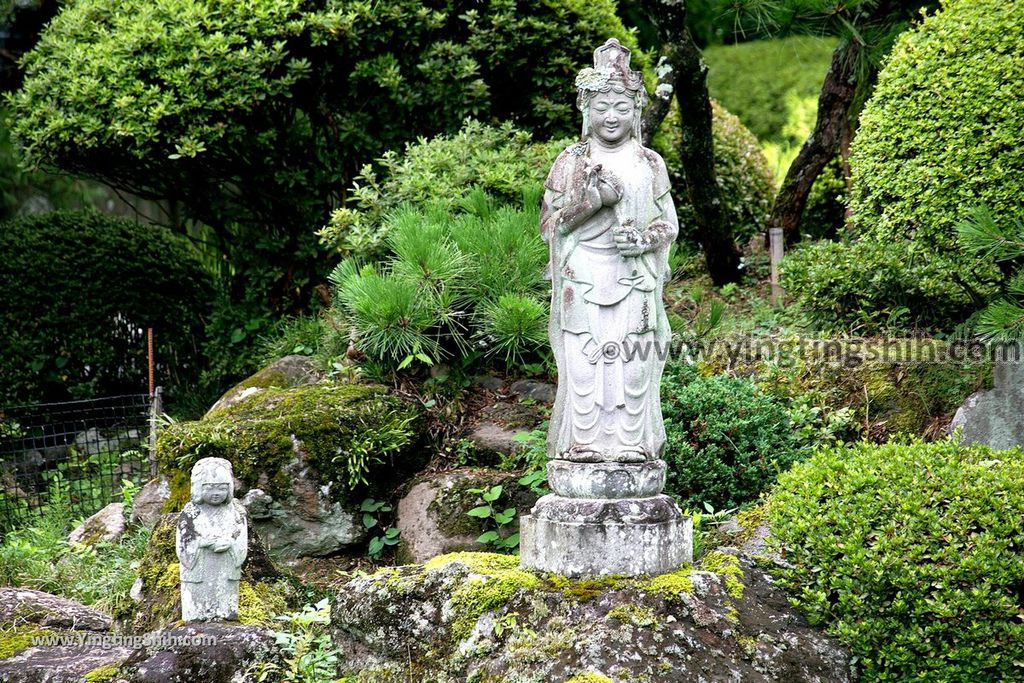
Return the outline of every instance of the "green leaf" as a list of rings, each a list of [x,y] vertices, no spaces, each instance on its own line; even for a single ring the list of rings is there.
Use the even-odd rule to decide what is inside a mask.
[[[491,488],[487,493],[483,494],[482,498],[488,502],[492,502],[498,499],[501,495],[503,489],[501,485],[498,485]]]
[[[372,528],[377,525],[378,521],[375,517],[368,513],[364,513],[362,517],[362,521],[366,529]]]
[[[492,513],[492,508],[489,506],[480,506],[470,510],[466,514],[471,517],[480,518],[489,518]]]
[[[396,528],[392,527],[387,529],[385,533],[385,539],[396,539],[400,534],[400,530]]]
[[[485,532],[485,533],[478,537],[477,542],[482,544],[486,544],[491,543],[500,539],[499,535],[496,531],[492,531]]]

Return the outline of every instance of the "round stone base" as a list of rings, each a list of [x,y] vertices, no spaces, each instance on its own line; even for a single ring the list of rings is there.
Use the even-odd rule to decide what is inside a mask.
[[[576,514],[567,514],[581,502],[551,494],[538,501],[531,515],[521,518],[520,539],[521,565],[527,569],[550,572],[569,577],[655,575],[675,570],[685,563],[692,562],[692,520],[681,513],[672,499],[663,495],[636,499],[587,501],[586,509],[576,509]],[[627,506],[632,514],[626,516],[621,513]]]

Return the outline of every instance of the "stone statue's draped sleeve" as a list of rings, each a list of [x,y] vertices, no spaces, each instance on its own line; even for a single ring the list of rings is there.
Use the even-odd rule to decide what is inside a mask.
[[[241,575],[241,568],[247,556],[248,544],[247,515],[245,510],[240,503],[236,501],[232,501],[232,509],[235,515],[236,520],[235,525],[235,533],[231,540],[231,546],[229,551],[234,567],[234,571],[230,577],[234,580],[239,580]]]
[[[191,577],[191,570],[195,569],[198,562],[200,551],[200,538],[196,530],[195,523],[196,516],[200,513],[195,503],[188,503],[179,515],[176,531],[176,549],[183,575]]]

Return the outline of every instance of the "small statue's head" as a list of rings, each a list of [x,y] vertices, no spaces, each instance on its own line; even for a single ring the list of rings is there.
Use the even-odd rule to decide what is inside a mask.
[[[584,68],[577,76],[575,83],[578,90],[577,105],[583,115],[582,135],[586,139],[595,134],[603,142],[616,145],[629,137],[641,138],[641,120],[642,110],[646,102],[646,94],[642,74],[630,69],[630,51],[612,37],[594,52],[594,68]]]
[[[191,501],[196,504],[222,505],[230,501],[234,497],[233,471],[231,463],[225,459],[212,457],[199,460],[194,466],[191,473]]]

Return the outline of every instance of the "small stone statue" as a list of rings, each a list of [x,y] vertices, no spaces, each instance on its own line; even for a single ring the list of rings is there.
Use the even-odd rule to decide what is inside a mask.
[[[641,114],[646,98],[642,74],[630,69],[630,51],[613,38],[594,51],[594,68],[584,68],[576,78],[577,105],[583,116],[582,139],[559,154],[547,178],[539,231],[551,247],[548,276],[552,283],[549,335],[558,368],[558,389],[548,431],[548,475],[553,494],[542,498],[522,524],[522,563],[526,567],[572,576],[603,574],[655,574],[674,569],[691,559],[692,527],[671,498],[661,494],[665,479],[665,434],[659,392],[671,334],[662,299],[663,287],[669,276],[668,251],[679,230],[664,159],[641,144]]]
[[[242,565],[246,558],[248,546],[247,518],[244,508],[234,499],[233,470],[230,462],[220,458],[204,458],[196,463],[191,472],[191,499],[179,516],[176,533],[176,549],[180,564],[182,615],[183,621],[237,620],[238,616],[239,586]]]

